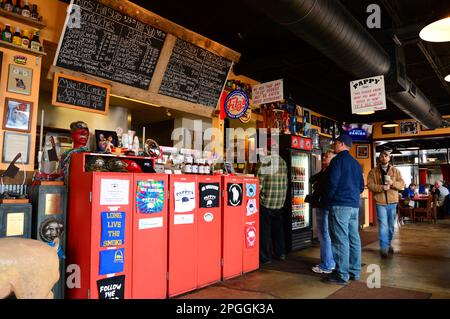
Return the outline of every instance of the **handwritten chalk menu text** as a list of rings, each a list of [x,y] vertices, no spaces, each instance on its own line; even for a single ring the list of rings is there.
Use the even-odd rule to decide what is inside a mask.
[[[232,62],[208,51],[180,39],[177,39],[160,87],[159,93],[165,95],[191,102],[213,107],[216,107],[218,101],[230,67]]]
[[[52,105],[67,107],[75,109],[103,114],[106,114],[108,110],[109,100],[109,94],[110,86],[101,83],[85,80],[58,73],[55,74],[54,85],[52,100]]]
[[[143,89],[148,89],[157,62],[166,36],[164,32],[93,0],[74,0],[63,35],[60,41],[57,55],[55,59],[55,65],[65,68],[89,74]],[[80,23],[76,24],[78,19]]]

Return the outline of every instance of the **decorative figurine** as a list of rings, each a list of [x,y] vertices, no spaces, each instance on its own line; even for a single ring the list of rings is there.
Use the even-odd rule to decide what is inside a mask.
[[[6,298],[13,292],[18,299],[53,299],[53,294],[52,289],[59,278],[59,260],[57,252],[59,248],[59,238],[55,239],[53,247],[43,242],[32,239],[16,238],[0,238],[0,298]]]
[[[70,158],[73,153],[87,152],[88,148],[86,147],[89,137],[89,129],[86,123],[81,121],[72,122],[70,126],[71,131],[71,135],[74,146],[74,148],[65,152],[61,157],[63,174],[66,180],[68,180],[68,170],[70,167]]]

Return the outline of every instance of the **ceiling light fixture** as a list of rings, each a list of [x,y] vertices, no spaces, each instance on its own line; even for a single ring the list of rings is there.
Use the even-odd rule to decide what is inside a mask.
[[[395,127],[399,126],[399,124],[393,121],[388,121],[384,123],[383,122],[382,127]]]
[[[370,115],[376,113],[373,111],[368,111],[366,112],[356,113],[356,115]]]
[[[166,109],[166,115],[169,117],[172,115],[170,111],[168,110],[170,109]]]
[[[433,42],[445,42],[450,41],[450,16],[445,18],[441,19],[429,24],[422,29],[419,34],[420,38],[426,41]]]
[[[450,74],[448,74],[444,79],[445,81],[450,82]]]

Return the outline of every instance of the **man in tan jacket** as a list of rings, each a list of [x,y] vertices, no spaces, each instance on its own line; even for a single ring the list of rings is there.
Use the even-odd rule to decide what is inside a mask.
[[[401,191],[405,188],[405,184],[401,175],[400,171],[393,166],[389,164],[390,158],[390,153],[386,151],[381,151],[379,158],[379,164],[369,172],[367,181],[369,190],[373,192],[373,198],[376,204],[377,216],[379,227],[380,255],[384,258],[388,257],[388,253],[394,253],[391,243],[394,234],[397,211],[397,206],[399,199],[399,191]]]

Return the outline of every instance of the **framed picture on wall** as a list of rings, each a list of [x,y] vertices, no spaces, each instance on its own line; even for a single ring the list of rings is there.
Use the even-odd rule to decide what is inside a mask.
[[[21,156],[17,163],[29,164],[29,158],[30,142],[31,142],[30,138],[30,134],[25,134],[5,131],[4,134],[3,146],[2,163],[10,163],[15,158],[18,153],[21,153]]]
[[[382,127],[384,126],[381,127],[382,133],[383,135],[388,134],[395,134],[396,132],[396,127]]]
[[[32,82],[33,70],[25,67],[12,64],[9,67],[8,81],[7,86],[7,91],[9,92],[21,94],[26,95],[31,95]]]
[[[356,150],[356,158],[359,159],[365,159],[369,158],[369,146],[367,145],[357,145]]]
[[[418,123],[416,122],[411,121],[407,122],[404,122],[400,123],[400,134],[417,134],[418,132]]]
[[[25,101],[9,98],[5,98],[5,103],[3,125],[3,130],[14,130],[19,131],[30,132],[31,128],[31,124],[33,103],[31,102]]]
[[[114,131],[95,130],[95,134],[96,146],[97,151],[103,152],[107,151],[111,152],[115,147],[118,147],[118,137],[116,132]]]
[[[304,123],[310,123],[310,113],[309,111],[304,109],[303,112]]]

